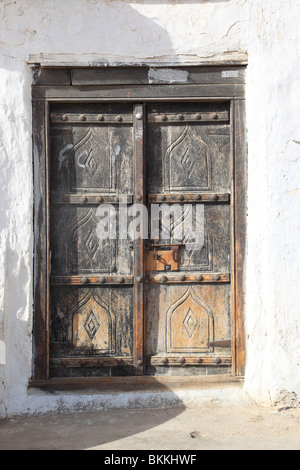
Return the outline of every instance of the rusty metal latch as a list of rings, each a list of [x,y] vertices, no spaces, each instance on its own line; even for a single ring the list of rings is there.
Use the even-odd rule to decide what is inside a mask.
[[[162,247],[171,248],[173,253],[173,260],[178,262],[178,254],[179,248],[185,246],[184,244],[180,243],[172,243],[168,244],[158,243],[151,243],[150,246],[151,248]]]
[[[171,248],[167,250],[150,250],[146,252],[146,271],[177,271],[178,269],[179,255],[178,257],[179,248],[184,245],[180,244],[173,244],[151,243],[149,248]]]

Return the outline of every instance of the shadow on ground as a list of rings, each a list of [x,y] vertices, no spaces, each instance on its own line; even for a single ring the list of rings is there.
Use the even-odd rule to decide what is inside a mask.
[[[178,407],[162,409],[144,409],[96,411],[84,411],[76,413],[25,417],[3,420],[0,424],[0,450],[20,449],[33,450],[117,450],[123,451],[134,450],[271,450],[300,450],[300,409],[281,411],[275,408],[260,407],[254,404],[244,405],[234,405],[216,400],[208,400],[197,407]]]

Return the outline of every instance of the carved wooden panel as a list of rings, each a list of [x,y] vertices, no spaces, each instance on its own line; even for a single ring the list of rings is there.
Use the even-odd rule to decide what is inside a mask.
[[[52,231],[51,235],[52,245],[52,275],[85,274],[105,274],[114,273],[128,275],[132,273],[132,252],[130,249],[129,240],[109,239],[101,239],[98,235],[98,224],[101,219],[97,214],[97,206],[66,206],[56,207],[52,214]]]
[[[133,194],[133,136],[132,123],[127,123],[125,117],[130,116],[132,122],[132,109],[128,107],[111,108],[103,105],[91,106],[65,105],[65,107],[57,106],[53,109],[69,111],[69,114],[61,113],[62,118],[54,120],[51,129],[51,178],[52,194],[86,193],[107,195],[116,194]],[[78,115],[78,111],[84,112],[85,110],[91,113],[89,118],[93,117],[92,121],[87,121],[86,114]],[[118,115],[111,113],[114,111],[121,111]],[[67,116],[67,120],[62,120],[63,116]],[[80,121],[80,116],[84,116],[84,120]],[[102,119],[97,119],[99,112]],[[121,121],[117,121],[116,117],[120,117]]]
[[[178,252],[178,270],[184,272],[211,272],[215,271],[224,272],[230,272],[230,206],[225,204],[224,205],[208,204],[202,207],[202,211],[196,211],[196,204],[183,204],[179,205],[177,201],[177,208],[175,212],[170,211],[170,214],[162,212],[160,224],[160,234],[162,238],[156,240],[156,243],[173,244],[178,242],[182,244]],[[185,224],[187,220],[191,223],[191,228],[193,232],[189,230],[184,230]],[[163,236],[165,233],[171,236],[167,238]],[[177,238],[180,233],[183,238]],[[182,225],[182,230],[178,230]],[[199,235],[202,230],[202,236]]]
[[[117,150],[113,151],[113,145],[111,141],[110,130],[108,127],[87,127],[82,133],[82,129],[77,134],[77,138],[81,137],[74,146],[73,153],[73,157],[70,161],[70,192],[79,191],[84,191],[106,193],[114,193],[116,189],[116,169],[112,162],[116,157]],[[116,144],[115,148],[119,150]],[[83,134],[82,138],[80,134]]]
[[[69,339],[75,349],[92,349],[98,352],[105,353],[109,355],[115,353],[115,342],[116,338],[115,325],[115,315],[110,305],[106,304],[104,300],[94,295],[97,293],[90,290],[87,294],[74,308],[70,313],[72,320],[72,329],[69,330]]]
[[[184,106],[177,104],[169,104],[168,108],[162,104],[158,104],[154,107],[149,107],[149,111],[154,112],[158,119],[151,119],[148,128],[147,152],[149,156],[147,168],[149,193],[200,192],[230,192],[231,183],[230,166],[230,131],[229,120],[197,120],[191,121],[184,115],[193,113],[194,117],[204,111],[214,114],[227,111],[227,118],[229,119],[228,104],[205,104],[185,103]],[[171,109],[174,113],[178,113],[176,120],[172,119],[165,120],[166,109]]]
[[[170,139],[172,143],[168,147],[164,155],[164,172],[163,187],[166,192],[183,191],[206,191],[211,189],[211,157],[209,147],[200,136],[195,126],[188,125],[178,130],[175,126],[170,128]]]
[[[184,294],[169,307],[167,314],[166,337],[167,353],[186,352],[207,352],[211,351],[210,344],[213,340],[214,336],[214,316],[212,310],[204,301],[199,298],[192,287],[189,287]]]
[[[185,365],[186,373],[192,373],[188,369],[188,364],[193,362],[194,366],[206,367],[209,363],[216,367],[219,358],[225,356],[227,361],[231,350],[214,347],[212,343],[230,338],[231,334],[230,299],[230,284],[210,284],[196,285],[180,284],[161,285],[149,285],[147,291],[148,306],[147,311],[146,331],[147,343],[146,349],[149,373],[165,373],[159,368],[153,368],[151,364],[155,363],[155,358],[159,358],[158,362],[162,365],[162,358],[174,357],[174,362],[180,366],[180,358]],[[164,367],[168,367],[167,359]]]
[[[73,368],[82,368],[85,364],[85,360],[98,357],[99,361],[94,359],[93,366],[100,375],[106,375],[102,369],[108,366],[118,366],[107,359],[116,357],[121,363],[120,358],[131,358],[133,353],[133,343],[132,334],[133,328],[132,305],[132,288],[128,287],[121,288],[115,287],[91,287],[62,286],[51,288],[51,303],[50,344],[51,356],[55,365],[53,373],[58,373],[66,376],[72,374]],[[105,365],[101,358],[109,363]]]

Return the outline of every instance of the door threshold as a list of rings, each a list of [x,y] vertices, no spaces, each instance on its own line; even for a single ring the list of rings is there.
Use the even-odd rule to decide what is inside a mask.
[[[163,392],[185,390],[202,390],[239,387],[243,384],[243,377],[237,377],[225,375],[197,376],[182,377],[178,376],[148,376],[114,377],[65,378],[53,378],[46,380],[34,380],[29,383],[29,389],[38,389],[51,392],[58,392],[62,391],[69,392],[86,392],[93,391],[99,393],[147,392]]]

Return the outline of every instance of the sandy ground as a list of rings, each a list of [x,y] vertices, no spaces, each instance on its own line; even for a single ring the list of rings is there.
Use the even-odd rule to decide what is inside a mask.
[[[196,407],[178,407],[163,409],[143,409],[96,411],[83,411],[74,413],[15,417],[0,421],[0,450],[128,450],[267,450],[300,450],[300,408],[268,408],[255,405],[236,406],[214,400]]]

